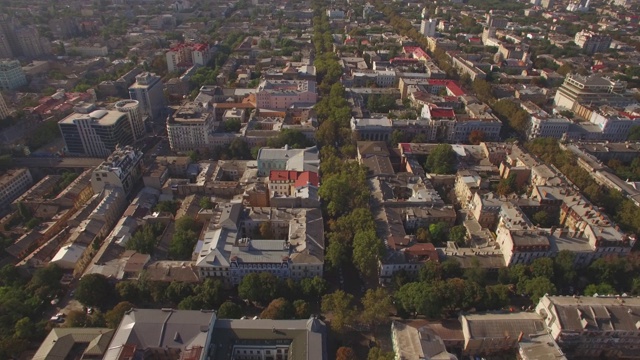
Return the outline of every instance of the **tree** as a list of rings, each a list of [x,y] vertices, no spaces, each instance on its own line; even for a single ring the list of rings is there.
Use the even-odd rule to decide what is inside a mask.
[[[469,142],[473,145],[478,145],[483,142],[485,141],[486,136],[483,130],[473,130],[470,134],[469,138]]]
[[[389,315],[393,307],[390,296],[384,288],[379,288],[375,289],[371,289],[367,290],[362,300],[363,308],[361,319],[367,324],[372,327],[382,325],[389,321]]]
[[[260,223],[259,228],[259,234],[262,239],[273,239],[273,234],[272,225],[270,221],[265,221]]]
[[[291,148],[296,149],[301,149],[309,147],[313,145],[313,142],[308,139],[303,133],[297,130],[291,129],[284,129],[280,131],[276,137],[269,138],[267,142],[267,146],[275,148],[281,148],[287,145]]]
[[[546,258],[538,258],[533,261],[530,266],[530,271],[533,277],[544,277],[550,279],[554,279],[554,268],[553,259],[544,257]]]
[[[162,224],[155,224],[147,223],[141,228],[139,228],[127,242],[124,247],[128,250],[134,250],[140,253],[145,254],[153,254],[155,248],[158,241],[158,237],[162,234],[163,228]]]
[[[371,347],[368,353],[367,360],[394,360],[396,355],[392,352],[385,352],[379,347],[373,347],[372,349]]]
[[[65,327],[90,327],[91,323],[89,316],[85,312],[76,310],[71,310],[67,315],[65,322]]]
[[[87,274],[81,278],[75,291],[75,298],[80,302],[86,306],[93,307],[104,308],[112,301],[114,293],[114,287],[104,275],[98,274]]]
[[[225,121],[223,125],[226,132],[236,133],[241,129],[242,125],[241,121],[238,119],[230,119]]]
[[[230,301],[227,301],[222,304],[218,310],[217,317],[221,319],[238,319],[242,317],[242,310],[240,306],[235,303]]]
[[[450,174],[454,173],[456,165],[457,158],[456,154],[451,145],[447,144],[439,144],[434,148],[428,156],[426,161],[425,166],[430,173],[441,174]]]
[[[316,276],[312,278],[305,278],[300,281],[300,287],[303,294],[305,298],[310,299],[317,299],[321,296],[325,294],[328,288],[327,282],[321,277]]]
[[[135,303],[139,303],[141,295],[137,284],[132,281],[122,281],[117,283],[115,288],[118,295],[121,300],[128,302]]]
[[[23,339],[29,339],[33,338],[36,333],[36,328],[34,323],[27,317],[23,317],[15,323],[14,329],[15,333],[14,334],[15,337]]]
[[[546,211],[542,210],[537,212],[533,214],[532,219],[534,223],[538,226],[545,228],[550,227],[551,225],[551,219],[550,219],[548,214]]]
[[[264,309],[260,315],[260,318],[265,319],[281,320],[284,319],[291,319],[295,317],[295,312],[293,307],[290,302],[283,298],[279,298],[270,302],[268,306]]]
[[[209,196],[205,196],[201,198],[199,202],[199,206],[203,209],[211,209],[213,208],[213,204],[210,197]]]
[[[462,246],[466,243],[467,232],[466,228],[462,225],[458,225],[453,227],[449,230],[449,239],[450,241],[454,241],[457,245]]]
[[[296,318],[301,319],[305,319],[310,317],[311,313],[311,311],[309,305],[306,301],[300,299],[293,301],[293,305],[295,316]]]
[[[442,275],[444,279],[459,277],[462,275],[462,271],[461,266],[459,262],[453,258],[448,258],[440,264]]]
[[[330,241],[327,247],[325,258],[331,268],[338,268],[340,267],[349,260],[349,248],[347,244],[337,241]]]
[[[562,65],[555,71],[559,74],[563,76],[565,76],[573,70],[571,65],[567,63],[566,63]]]
[[[506,178],[501,179],[498,185],[497,189],[497,193],[504,196],[512,193],[516,191],[517,186],[516,182],[517,178],[515,174],[511,174]]]
[[[487,103],[490,103],[493,98],[493,94],[491,86],[485,79],[476,78],[472,83],[472,89],[480,101]]]
[[[429,232],[431,236],[432,241],[435,243],[444,243],[447,239],[448,228],[449,224],[442,222],[437,222],[439,223],[430,224],[429,227]]]
[[[616,294],[616,290],[610,285],[605,283],[600,283],[602,284],[590,284],[585,288],[584,293],[585,296],[592,296],[596,294],[601,295],[614,295]]]
[[[169,248],[169,257],[174,260],[190,260],[192,257],[193,249],[197,242],[198,238],[198,234],[192,230],[186,230],[178,229],[174,232]]]
[[[165,294],[166,298],[173,304],[178,304],[183,299],[193,294],[193,290],[191,285],[187,283],[178,281],[172,281],[167,288]]]
[[[107,326],[114,329],[118,327],[125,313],[135,307],[132,303],[124,301],[117,304],[114,308],[110,310],[105,314],[105,318]]]
[[[556,288],[554,284],[547,278],[541,277],[537,277],[526,281],[524,285],[525,291],[530,297],[533,303],[537,303],[541,297],[542,297],[546,294],[553,295],[556,293]]]
[[[352,348],[348,347],[339,347],[337,351],[336,356],[336,360],[358,360],[358,358],[355,352]]]
[[[352,323],[355,315],[355,310],[352,304],[353,302],[353,296],[341,290],[337,290],[336,292],[323,296],[321,304],[321,308],[324,313],[332,313],[330,325],[333,330],[339,333],[343,332],[346,328],[348,324]]]
[[[509,286],[501,284],[489,286],[485,286],[485,294],[483,302],[484,307],[489,310],[498,310],[503,308],[508,305],[510,300],[509,297],[510,291]]]
[[[179,208],[179,202],[175,201],[164,200],[157,203],[155,207],[154,206],[154,211],[161,212],[168,212],[174,215],[175,215],[177,211]]]
[[[265,272],[260,273],[252,273],[244,276],[238,287],[238,295],[242,298],[254,302],[265,303],[269,302],[277,297],[278,287],[278,279],[275,275]]]
[[[635,141],[640,140],[640,125],[636,125],[631,127],[629,133],[627,140],[631,141]]]
[[[371,230],[364,232],[359,232],[354,236],[353,253],[353,263],[360,272],[366,276],[370,276],[374,274],[377,269],[378,262],[384,251],[384,245],[381,240],[377,236],[375,230]]]
[[[428,228],[421,227],[417,229],[416,234],[416,240],[421,243],[426,243],[431,242],[431,235]]]
[[[575,253],[568,250],[561,250],[558,254],[554,259],[554,273],[556,277],[556,283],[563,287],[568,287],[575,283],[577,277],[577,273],[575,269]]]

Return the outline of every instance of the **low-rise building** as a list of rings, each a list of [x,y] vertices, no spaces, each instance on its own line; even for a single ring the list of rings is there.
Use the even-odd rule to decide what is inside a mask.
[[[636,359],[640,357],[637,350],[640,346],[640,298],[635,297],[605,296],[554,296],[544,295],[536,307],[536,313],[543,318],[550,335],[571,358],[617,358]]]
[[[293,105],[314,105],[317,101],[316,81],[294,80],[264,80],[258,87],[256,94],[256,107],[261,109],[284,110]]]
[[[290,149],[287,144],[285,147],[279,149],[265,148],[261,148],[258,153],[257,159],[258,171],[258,176],[268,176],[272,170],[286,170],[319,172],[319,151],[315,146],[304,149]]]
[[[459,319],[462,326],[462,330],[464,338],[463,354],[474,355],[489,355],[511,350],[517,349],[520,342],[535,336],[546,332],[545,325],[543,321],[538,314],[532,313],[522,312],[518,313],[494,314],[476,314],[460,315]]]
[[[201,278],[214,277],[220,278],[231,284],[238,285],[245,275],[255,272],[269,272],[280,278],[298,280],[309,277],[322,276],[324,260],[324,231],[321,210],[315,209],[245,208],[242,204],[225,204],[216,213],[207,228],[203,233],[204,237],[197,246],[200,250],[197,256],[196,264]],[[263,229],[268,228],[268,235]]]

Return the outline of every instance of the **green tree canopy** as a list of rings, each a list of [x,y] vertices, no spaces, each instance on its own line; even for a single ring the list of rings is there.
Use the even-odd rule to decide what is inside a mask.
[[[222,304],[218,310],[217,317],[221,319],[238,319],[242,317],[242,310],[240,306],[231,301],[227,301]]]
[[[384,244],[377,236],[375,230],[371,230],[364,232],[359,232],[354,236],[353,253],[353,263],[360,272],[366,276],[372,276],[377,270],[378,262],[384,251]]]
[[[75,298],[84,305],[91,307],[106,308],[108,304],[112,301],[115,291],[114,287],[105,276],[98,274],[87,274],[81,278],[75,291]]]
[[[265,319],[281,320],[282,319],[291,319],[295,318],[295,311],[292,304],[284,298],[279,298],[271,301],[268,306],[264,309],[260,315],[260,318]]]
[[[439,144],[432,150],[428,156],[426,161],[425,166],[428,172],[438,174],[450,174],[454,173],[456,168],[457,158],[456,154],[451,145],[447,144]]]
[[[322,311],[325,313],[332,313],[330,325],[333,330],[341,334],[346,329],[347,325],[351,324],[356,313],[353,304],[353,296],[341,290],[337,290],[336,292],[323,296],[321,306]]]

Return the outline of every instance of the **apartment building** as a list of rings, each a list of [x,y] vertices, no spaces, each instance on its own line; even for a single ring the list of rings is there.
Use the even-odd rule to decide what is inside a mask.
[[[214,52],[210,45],[204,43],[192,44],[182,43],[170,49],[166,54],[167,67],[169,72],[183,71],[195,65],[204,66],[210,62],[213,56]]]
[[[555,106],[572,110],[580,103],[590,104],[594,106],[609,104],[627,105],[633,102],[632,98],[626,94],[626,82],[612,79],[598,74],[586,76],[575,74],[571,74],[566,77],[564,82],[558,90],[555,96],[554,101]]]
[[[324,233],[321,210],[314,209],[247,208],[238,203],[228,203],[216,210],[212,220],[203,234],[203,238],[196,247],[199,251],[196,262],[200,278],[213,277],[222,278],[225,282],[236,285],[240,283],[243,277],[250,273],[269,272],[280,278],[298,280],[309,277],[322,276],[324,260]],[[267,222],[271,234],[265,240],[259,230]]]
[[[296,80],[264,80],[258,87],[256,94],[256,107],[261,109],[280,110],[285,110],[293,105],[298,105],[313,106],[317,101],[316,81]]]
[[[7,172],[0,177],[0,210],[3,211],[9,207],[12,202],[30,188],[33,184],[33,179],[28,169],[24,168],[8,170]]]
[[[88,114],[80,113],[73,113],[60,121],[58,125],[64,141],[67,153],[82,156],[98,157],[103,158],[108,156],[115,150],[117,145],[124,146],[133,144],[134,140],[135,119],[130,118],[136,112],[123,112],[116,110],[96,110]]]
[[[148,72],[144,72],[136,76],[136,81],[133,85],[129,87],[129,94],[131,99],[139,101],[142,112],[146,117],[149,117],[153,120],[158,119],[163,113],[166,103],[163,91],[163,85],[160,77]]]
[[[574,41],[581,49],[590,54],[593,54],[599,52],[605,52],[610,48],[612,40],[611,36],[597,34],[591,31],[583,30],[575,34]]]
[[[139,102],[135,100],[123,100],[115,103],[115,107],[117,111],[121,112],[126,114],[130,124],[134,142],[143,138],[145,134],[145,127],[144,120],[141,108]]]
[[[91,183],[94,193],[100,193],[106,186],[123,189],[124,194],[129,195],[135,186],[136,182],[141,179],[143,171],[143,162],[142,164],[143,153],[129,146],[121,148],[118,148],[100,165],[94,169],[91,178]]]
[[[213,144],[211,137],[213,131],[214,119],[212,111],[207,104],[188,102],[182,106],[171,116],[167,120],[167,130],[170,147],[173,151],[182,152],[197,149],[203,149],[211,147]]]
[[[8,107],[1,93],[0,94],[0,120],[2,120],[6,118],[10,115],[10,112]]]
[[[18,88],[27,84],[27,80],[23,70],[18,60],[0,60],[0,90],[14,90]]]
[[[559,115],[551,115],[530,101],[525,101],[520,104],[523,109],[529,113],[530,117],[530,122],[527,131],[527,137],[530,139],[534,139],[540,137],[548,137],[557,139],[561,139],[569,130],[571,123],[571,121],[564,117]]]
[[[550,334],[565,352],[573,358],[640,359],[640,298],[614,296],[610,294],[601,294],[601,296],[588,297],[584,296],[552,296],[546,295],[541,298],[535,310],[537,314],[541,316]]]

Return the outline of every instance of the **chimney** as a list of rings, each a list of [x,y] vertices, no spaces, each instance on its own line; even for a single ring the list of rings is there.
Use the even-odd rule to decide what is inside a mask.
[[[521,331],[518,337],[518,340],[517,340],[519,344],[521,342],[524,335],[525,334]]]

